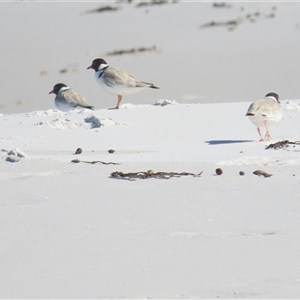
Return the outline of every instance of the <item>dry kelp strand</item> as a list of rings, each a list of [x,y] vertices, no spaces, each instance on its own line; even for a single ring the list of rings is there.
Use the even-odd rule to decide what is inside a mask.
[[[70,162],[75,163],[81,163],[79,162],[84,163],[92,164],[96,164],[100,163],[98,164],[109,165],[119,165],[120,163],[111,162],[95,161],[80,161],[79,159],[75,159]]]
[[[174,177],[189,176],[197,177],[201,177],[202,171],[198,174],[191,173],[185,172],[178,173],[174,172],[154,172],[153,170],[149,170],[145,172],[137,172],[125,173],[118,171],[111,173],[110,178],[119,179],[121,179],[133,181],[137,179],[147,179],[151,178],[160,179],[169,179]]]
[[[288,145],[300,145],[300,141],[296,141],[282,140],[284,141],[280,141],[275,143],[270,144],[267,146],[266,147],[267,151],[269,149],[279,150],[277,149],[286,149],[290,146]]]
[[[266,177],[270,177],[273,175],[271,174],[270,174],[262,170],[257,170],[253,172],[254,175]]]

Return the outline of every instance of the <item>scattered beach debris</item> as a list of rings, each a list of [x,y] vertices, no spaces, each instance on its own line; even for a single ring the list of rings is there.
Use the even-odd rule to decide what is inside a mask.
[[[2,149],[1,151],[4,155],[5,156],[4,160],[8,162],[16,162],[20,161],[21,157],[22,158],[28,157],[27,156],[23,151],[18,148],[17,148],[10,150]]]
[[[225,2],[215,2],[211,5],[215,8],[230,8],[233,6]]]
[[[126,180],[133,181],[137,179],[146,179],[150,178],[161,179],[169,179],[174,177],[189,176],[197,177],[201,177],[202,171],[198,174],[183,172],[179,173],[173,172],[154,172],[153,170],[149,170],[145,172],[137,172],[125,173],[117,171],[111,173],[110,178],[118,179],[122,179]]]
[[[282,140],[284,141],[275,142],[277,143],[270,144],[265,148],[268,149],[272,149],[276,150],[281,149],[286,149],[290,146],[288,145],[294,145],[295,148],[295,145],[300,145],[300,141],[294,141],[294,142],[287,140]]]
[[[86,15],[88,13],[95,13],[110,12],[116,11],[120,9],[121,9],[121,7],[113,6],[101,6],[101,7],[94,9],[85,11]]]
[[[107,56],[113,56],[127,54],[131,54],[147,52],[156,51],[157,49],[155,45],[151,47],[141,47],[128,49],[124,49],[116,50],[109,52],[106,53]]]
[[[253,172],[254,175],[266,177],[271,177],[272,175],[273,174],[268,174],[268,173],[262,170],[257,170]]]
[[[111,154],[115,152],[115,150],[111,149],[109,149],[108,152],[109,153]]]
[[[161,99],[157,100],[154,104],[156,106],[161,106],[172,105],[179,104],[174,100]]]
[[[223,170],[221,168],[217,168],[215,171],[216,174],[218,175],[222,175],[223,174]]]
[[[74,73],[78,71],[78,64],[76,63],[69,63],[64,67],[62,67],[59,71],[60,74],[66,74],[70,72],[73,72]]]
[[[200,26],[200,28],[204,28],[213,27],[223,26],[228,27],[228,30],[232,30],[236,28],[244,19],[240,18],[238,18],[238,19],[226,21],[218,21],[220,22],[213,21],[206,23]]]
[[[75,155],[81,154],[82,153],[82,149],[81,148],[77,148],[75,152]]]
[[[104,125],[101,121],[101,118],[98,117],[94,115],[92,115],[90,116],[85,118],[84,121],[87,123],[91,123],[91,128],[99,128]]]
[[[274,18],[275,16],[275,14],[273,13],[269,13],[271,14],[265,15],[265,18]]]
[[[262,13],[258,11],[257,12],[251,13],[246,14],[235,19],[230,20],[226,21],[212,21],[204,24],[200,26],[200,28],[204,28],[215,27],[223,26],[227,27],[229,31],[233,30],[239,25],[243,22],[248,20],[249,21],[253,23],[254,22],[263,17],[267,19],[274,18],[275,16],[274,12],[268,13]]]
[[[286,101],[286,106],[284,107],[288,110],[300,110],[300,103],[298,102],[290,101]]]
[[[21,159],[17,156],[13,155],[8,155],[10,156],[7,156],[5,160],[8,162],[12,162],[13,164],[13,162],[17,162]]]
[[[176,3],[179,1],[177,0],[171,0],[173,1],[165,0],[153,0],[149,1],[142,1],[137,4],[136,7],[143,7],[147,6],[158,5],[170,3]]]
[[[7,155],[14,155],[20,158],[25,158],[27,156],[21,149],[17,148],[14,149],[9,151],[7,151]]]
[[[240,171],[239,174],[240,176],[244,176],[245,175],[244,171]]]
[[[95,161],[80,161],[79,159],[75,159],[70,162],[75,163],[82,163],[95,164],[100,163],[98,164],[109,165],[120,165],[120,163],[111,162]]]
[[[92,129],[97,128],[104,126],[121,125],[121,123],[115,122],[113,119],[109,118],[102,118],[92,114],[84,119],[85,122],[87,123],[91,123],[91,127]]]

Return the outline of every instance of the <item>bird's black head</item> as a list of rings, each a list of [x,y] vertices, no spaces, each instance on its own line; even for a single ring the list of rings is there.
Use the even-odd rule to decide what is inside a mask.
[[[106,61],[105,60],[101,58],[96,58],[98,59],[94,59],[92,63],[87,69],[94,69],[96,73],[98,71],[100,66],[103,64],[107,65]]]
[[[49,92],[49,94],[54,93],[56,96],[62,87],[66,87],[68,86],[62,83],[59,83],[57,84],[53,87],[53,90]]]
[[[278,103],[280,103],[278,94],[271,92],[269,93],[265,96],[266,98],[271,97],[275,98]]]

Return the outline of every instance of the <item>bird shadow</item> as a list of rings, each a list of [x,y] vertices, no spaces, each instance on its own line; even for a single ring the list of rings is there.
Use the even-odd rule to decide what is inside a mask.
[[[229,144],[242,143],[255,142],[252,140],[208,140],[210,141],[206,141],[204,142],[210,145],[216,145]]]

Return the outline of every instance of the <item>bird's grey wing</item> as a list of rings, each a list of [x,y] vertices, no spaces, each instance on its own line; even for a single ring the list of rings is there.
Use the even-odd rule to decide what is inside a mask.
[[[149,85],[140,81],[135,77],[127,72],[114,67],[109,67],[106,71],[105,69],[105,74],[103,78],[104,83],[108,86],[118,86],[137,87],[146,87]]]
[[[71,89],[70,89],[63,91],[63,95],[64,97],[68,103],[74,105],[74,107],[77,106],[81,106],[85,107],[89,105],[88,104],[86,100],[83,95],[80,94]]]
[[[257,114],[257,113],[259,110],[260,105],[259,100],[255,101],[249,106],[247,113],[247,115],[253,115]]]
[[[268,116],[273,115],[281,111],[281,108],[279,104],[273,100],[271,99],[264,98],[253,102],[250,106],[247,112],[247,115],[257,115]]]

